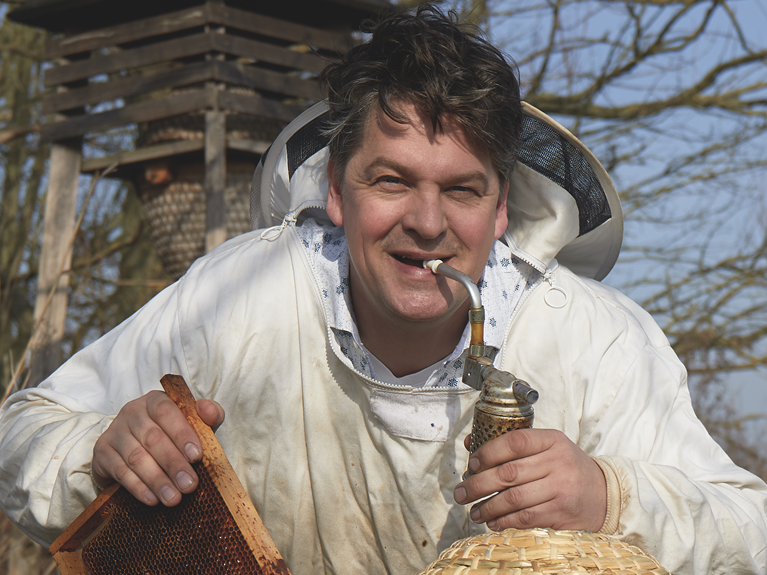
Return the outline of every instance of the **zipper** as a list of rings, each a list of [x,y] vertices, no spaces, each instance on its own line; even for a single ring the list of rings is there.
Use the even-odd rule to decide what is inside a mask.
[[[500,351],[499,358],[499,365],[502,365],[505,360],[505,356],[507,348],[506,343],[513,328],[516,318],[522,310],[534,292],[538,290],[545,280],[545,275],[547,270],[525,294],[523,294],[522,299],[513,311],[509,320],[509,325],[504,343]],[[550,273],[554,273],[552,269]],[[549,278],[552,276],[549,273]]]
[[[261,234],[261,239],[269,241],[274,241],[279,238],[285,228],[291,225],[295,225],[298,217],[303,210],[308,209],[322,209],[326,207],[326,203],[313,203],[309,202],[301,205],[294,210],[287,213],[284,217],[282,223],[278,226],[272,226],[264,230]]]

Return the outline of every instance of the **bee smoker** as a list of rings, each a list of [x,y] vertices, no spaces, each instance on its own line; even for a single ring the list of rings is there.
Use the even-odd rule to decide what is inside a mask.
[[[428,260],[423,263],[424,267],[431,270],[435,274],[442,275],[462,284],[469,294],[471,302],[468,314],[471,329],[469,352],[464,368],[462,381],[480,392],[480,398],[475,405],[470,448],[472,454],[488,441],[513,430],[532,427],[534,415],[533,404],[538,400],[539,394],[525,382],[517,378],[511,373],[497,369],[485,355],[484,334],[484,313],[479,290],[469,276],[445,264],[440,260]],[[467,470],[464,479],[473,473]]]

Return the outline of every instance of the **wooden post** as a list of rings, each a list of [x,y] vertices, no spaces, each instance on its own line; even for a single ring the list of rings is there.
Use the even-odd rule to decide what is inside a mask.
[[[206,209],[206,228],[205,249],[207,253],[222,243],[227,240],[226,221],[226,208],[224,195],[226,184],[226,117],[225,112],[218,110],[207,110],[205,116],[205,175]]]
[[[35,323],[40,317],[51,291],[57,290],[39,327],[39,335],[32,349],[30,385],[35,386],[50,375],[61,363],[61,343],[64,333],[68,296],[69,274],[65,273],[56,281],[63,259],[65,272],[71,265],[72,251],[67,249],[75,226],[79,176],[82,162],[81,138],[75,140],[54,142],[51,147],[50,172],[44,219],[43,241],[38,280],[38,291],[34,313]]]

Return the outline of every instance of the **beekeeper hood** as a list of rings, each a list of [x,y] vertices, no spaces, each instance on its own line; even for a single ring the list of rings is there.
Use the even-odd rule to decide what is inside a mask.
[[[623,221],[618,195],[607,173],[593,154],[567,130],[536,108],[523,102],[523,118],[519,156],[510,182],[507,202],[508,226],[502,240],[511,248],[511,253],[543,272],[555,259],[578,274],[601,281],[611,270],[619,254],[622,239]],[[328,138],[322,134],[323,115],[329,110],[325,102],[320,102],[304,112],[289,124],[262,157],[254,175],[251,191],[251,224],[253,229],[286,225],[310,216],[323,223],[333,225],[326,213],[328,189]]]

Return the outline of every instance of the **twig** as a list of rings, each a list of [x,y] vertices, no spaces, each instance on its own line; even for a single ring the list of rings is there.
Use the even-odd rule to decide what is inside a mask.
[[[97,173],[93,180],[85,200],[73,232],[63,256],[62,260],[50,293],[33,328],[31,337],[21,357],[18,365],[11,379],[0,404],[4,403],[15,387],[16,382],[21,372],[26,358],[29,351],[36,342],[40,332],[40,328],[54,296],[58,289],[59,282],[65,271],[66,264],[69,253],[72,249],[86,212],[91,197],[99,180],[110,173],[117,167],[118,163],[116,162],[111,165],[102,173]],[[26,388],[30,379],[30,373],[28,373],[26,378],[20,389]]]

